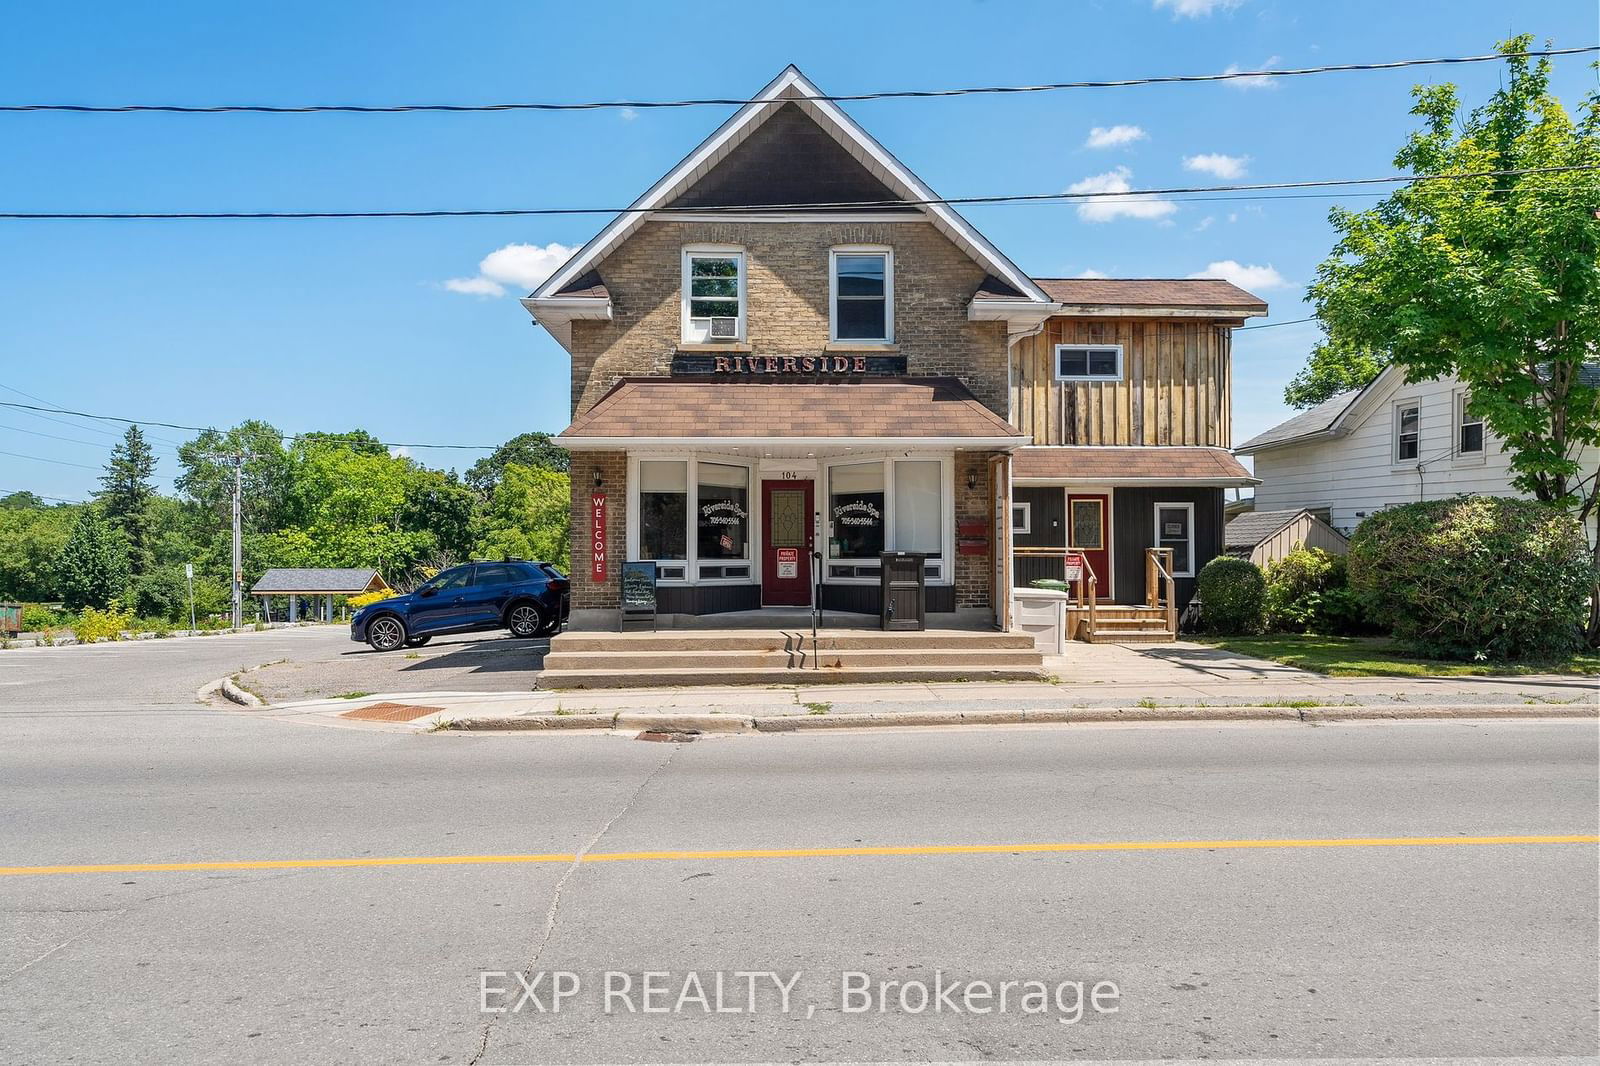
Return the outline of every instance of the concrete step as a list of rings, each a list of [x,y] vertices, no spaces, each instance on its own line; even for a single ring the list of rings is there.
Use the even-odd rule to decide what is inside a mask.
[[[1176,639],[1170,632],[1163,628],[1112,630],[1101,628],[1096,632],[1093,643],[1157,643],[1172,642]]]
[[[550,653],[581,652],[684,652],[809,650],[812,646],[810,631],[682,631],[611,633],[567,631],[552,638]],[[972,649],[1032,649],[1033,641],[1027,634],[856,630],[821,632],[816,643],[819,650],[895,650],[908,648],[945,651]]]
[[[565,649],[549,651],[542,662],[545,671],[631,670],[646,676],[673,669],[731,670],[738,669],[810,669],[814,663],[825,669],[936,666],[953,666],[983,669],[998,667],[1038,667],[1042,660],[1039,652],[1032,646],[1021,647],[944,649],[909,646],[876,649],[832,648],[823,645],[814,655],[808,640],[802,646],[785,650],[729,649],[682,651],[600,650],[570,651]]]
[[[553,690],[726,685],[790,685],[904,682],[1014,681],[1036,681],[1046,676],[1042,666],[1001,666],[984,668],[958,665],[919,665],[828,669],[720,668],[686,667],[659,669],[647,678],[634,669],[596,669],[546,670],[540,675],[539,688]]]

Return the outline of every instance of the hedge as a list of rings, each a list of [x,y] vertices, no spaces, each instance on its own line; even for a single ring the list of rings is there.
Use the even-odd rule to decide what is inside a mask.
[[[1250,561],[1230,556],[1219,556],[1206,563],[1197,577],[1197,594],[1201,602],[1201,625],[1208,631],[1221,634],[1247,635],[1260,633],[1265,627],[1264,607],[1266,588],[1265,578],[1260,568]]]

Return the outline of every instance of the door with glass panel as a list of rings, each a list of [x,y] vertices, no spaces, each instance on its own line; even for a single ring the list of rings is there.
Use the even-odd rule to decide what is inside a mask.
[[[1067,544],[1069,549],[1082,554],[1096,577],[1096,600],[1111,600],[1113,596],[1113,578],[1110,561],[1109,498],[1108,494],[1083,494],[1072,492],[1067,495]]]
[[[812,601],[813,481],[763,480],[762,485],[762,604],[772,606],[810,606]]]

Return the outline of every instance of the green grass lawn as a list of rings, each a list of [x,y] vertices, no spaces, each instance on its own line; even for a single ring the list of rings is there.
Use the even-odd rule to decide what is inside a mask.
[[[1550,673],[1588,675],[1600,674],[1600,653],[1586,651],[1557,662],[1466,662],[1423,658],[1407,652],[1386,638],[1325,636],[1308,634],[1276,634],[1256,637],[1198,637],[1200,642],[1238,653],[1332,676],[1390,676],[1413,677],[1452,676],[1496,676]]]

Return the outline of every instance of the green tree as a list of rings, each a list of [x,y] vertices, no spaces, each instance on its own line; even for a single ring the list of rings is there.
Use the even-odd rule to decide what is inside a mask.
[[[59,597],[55,563],[67,541],[80,507],[68,506],[28,508],[0,508],[0,600],[53,601]]]
[[[26,491],[18,491],[0,497],[0,510],[18,510],[43,508],[45,504],[43,499],[34,493]]]
[[[62,600],[70,610],[80,610],[87,606],[103,610],[126,594],[129,578],[127,555],[117,535],[102,518],[95,506],[82,508],[67,540],[55,562],[56,580]]]
[[[279,431],[265,421],[251,420],[225,431],[207,429],[178,448],[181,471],[175,483],[179,492],[212,516],[212,529],[225,540],[231,539],[231,513],[234,472],[231,455],[246,455],[243,465],[242,524],[247,532],[264,532],[282,527],[288,521],[287,506],[293,487],[293,471]]]
[[[1306,364],[1295,376],[1285,390],[1284,399],[1289,406],[1302,409],[1313,407],[1340,393],[1362,388],[1382,371],[1384,364],[1380,357],[1365,349],[1355,350],[1342,349],[1326,342],[1315,345]]]
[[[151,565],[150,505],[156,493],[151,481],[156,465],[156,459],[139,426],[131,424],[126,431],[123,440],[113,447],[104,475],[100,479],[102,488],[98,496],[106,518],[121,533],[126,546],[130,572],[135,575],[144,573]]]
[[[1404,187],[1370,210],[1333,209],[1331,220],[1341,237],[1309,290],[1332,353],[1361,354],[1402,367],[1413,381],[1456,375],[1470,390],[1470,408],[1506,443],[1517,489],[1570,510],[1586,525],[1600,504],[1600,471],[1579,467],[1583,448],[1600,446],[1600,384],[1584,366],[1600,360],[1600,92],[1587,95],[1574,119],[1550,92],[1548,59],[1508,58],[1506,83],[1483,106],[1464,114],[1454,85],[1417,86],[1413,111],[1424,123],[1395,158],[1397,165],[1416,174],[1474,173],[1556,168],[1569,170],[1420,182]],[[1506,54],[1527,50],[1533,39],[1523,35],[1500,44]],[[1600,600],[1598,596],[1590,640],[1600,643]],[[1592,546],[1600,568],[1599,537]]]
[[[541,432],[531,432],[517,435],[504,443],[488,456],[475,462],[464,475],[465,482],[487,500],[492,496],[508,465],[515,464],[525,467],[562,472],[570,470],[570,454],[552,441],[551,435]]]
[[[406,487],[399,517],[401,529],[431,532],[439,551],[455,557],[464,557],[470,553],[473,541],[473,526],[480,503],[477,494],[461,483],[454,472],[445,473],[429,470],[416,470]]]
[[[524,466],[514,463],[507,466],[483,517],[477,552],[483,558],[515,557],[550,562],[565,567],[570,554],[570,482],[568,473]]]

